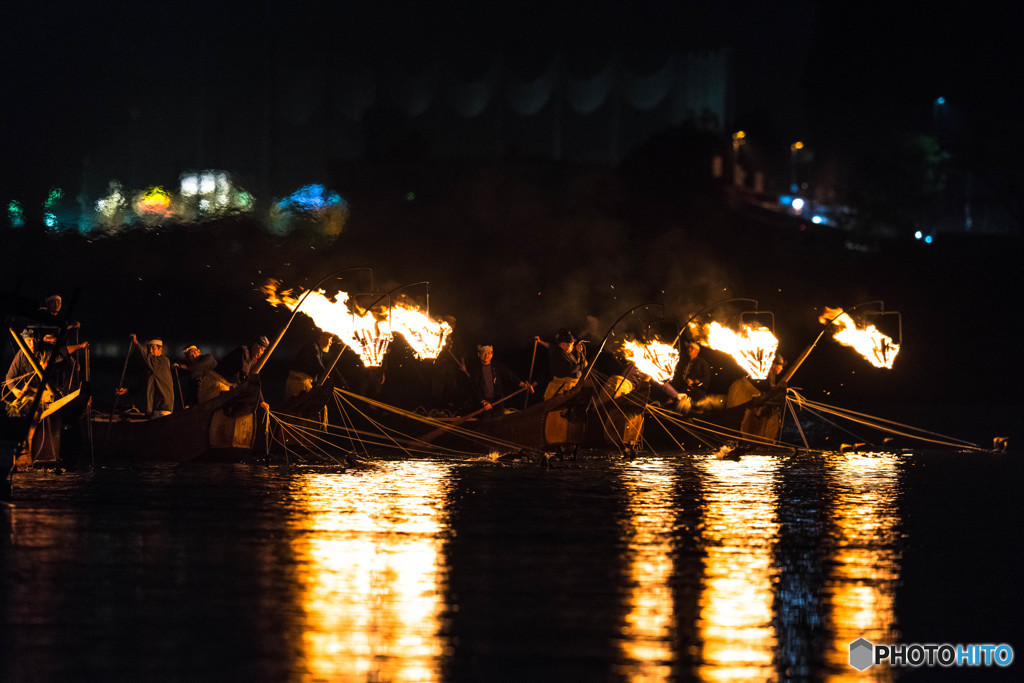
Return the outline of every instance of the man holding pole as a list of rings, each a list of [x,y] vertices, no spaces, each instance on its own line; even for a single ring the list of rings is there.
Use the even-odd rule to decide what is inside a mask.
[[[469,370],[470,384],[475,398],[481,408],[486,411],[490,410],[494,404],[504,399],[513,386],[533,392],[532,385],[522,380],[508,369],[504,364],[493,360],[494,353],[492,345],[482,345],[477,347],[479,356],[475,362],[470,363]]]

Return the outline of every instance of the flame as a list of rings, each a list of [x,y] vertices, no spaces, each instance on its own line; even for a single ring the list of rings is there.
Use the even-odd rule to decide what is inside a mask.
[[[679,351],[673,346],[657,341],[645,344],[632,340],[627,340],[623,345],[623,351],[625,358],[633,363],[637,370],[657,382],[662,383],[669,381],[674,374],[679,358]]]
[[[825,307],[825,313],[818,318],[820,323],[827,324],[831,321],[836,329],[832,337],[841,344],[852,347],[874,366],[878,368],[891,369],[895,358],[900,348],[890,337],[881,332],[872,323],[860,329],[850,316],[840,308],[831,308]]]
[[[778,340],[768,328],[760,325],[743,325],[739,332],[727,328],[716,322],[712,322],[703,329],[706,336],[706,345],[712,349],[726,353],[733,357],[744,371],[753,379],[763,379],[767,377],[778,346]]]
[[[356,352],[367,367],[380,367],[395,333],[402,335],[409,344],[417,358],[436,358],[453,328],[447,323],[435,321],[414,306],[398,302],[388,311],[367,311],[361,307],[345,292],[340,292],[333,298],[328,297],[323,290],[304,292],[280,291],[278,282],[271,280],[262,288],[266,299],[272,305],[283,306],[294,311],[301,301],[302,309],[298,312],[309,317],[319,329],[336,335]]]
[[[416,357],[422,359],[435,359],[440,353],[447,338],[452,333],[452,328],[448,322],[434,320],[414,306],[400,302],[396,302],[390,311],[390,321],[393,332],[400,333],[413,350]]]

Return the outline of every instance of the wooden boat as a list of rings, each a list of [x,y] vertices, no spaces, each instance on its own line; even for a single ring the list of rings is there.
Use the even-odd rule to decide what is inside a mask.
[[[597,448],[613,448],[621,452],[629,452],[639,446],[642,440],[647,403],[650,399],[650,384],[645,382],[635,389],[631,383],[625,391],[622,390],[624,384],[622,376],[612,375],[605,381],[590,407],[586,445]]]
[[[416,441],[462,447],[469,443],[483,444],[488,447],[503,446],[542,451],[565,450],[584,444],[588,433],[589,410],[593,399],[593,390],[587,385],[551,399],[535,404],[520,411],[502,412],[495,410],[472,417],[464,417],[437,421],[438,427],[419,437]]]
[[[243,383],[196,405],[157,419],[147,419],[145,415],[95,411],[84,421],[83,428],[91,432],[92,456],[97,464],[112,462],[185,462],[203,458],[220,459],[238,459],[251,453],[256,442],[257,411],[261,395],[258,381]]]

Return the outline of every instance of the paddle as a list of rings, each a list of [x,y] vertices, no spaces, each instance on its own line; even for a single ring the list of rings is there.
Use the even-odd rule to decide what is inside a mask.
[[[537,347],[539,343],[539,339],[535,339],[534,342],[533,351],[531,359],[530,368],[528,377],[527,382],[532,384],[532,376],[534,369],[534,365],[537,351]],[[527,394],[524,404],[524,411],[527,406],[529,401],[529,397]]]
[[[488,410],[488,408],[481,408],[473,412],[455,420],[443,427],[435,430],[419,438],[420,441],[429,442],[449,429],[475,417]],[[502,398],[491,403],[490,409],[535,386],[531,384],[525,387],[522,387],[516,391]]]

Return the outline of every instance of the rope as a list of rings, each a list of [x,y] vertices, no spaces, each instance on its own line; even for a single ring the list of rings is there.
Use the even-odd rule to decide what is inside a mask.
[[[800,395],[795,390],[791,390],[797,397],[798,405],[807,406],[812,406],[823,412],[887,433],[905,437],[928,443],[983,452],[987,450],[976,444],[945,435],[893,421],[846,409],[842,409],[822,403],[811,401]]]
[[[413,412],[409,411],[344,390],[335,388],[335,392],[341,396],[358,399],[374,407],[426,425],[441,429],[475,442],[492,447],[499,447],[511,449],[522,449],[524,445],[490,436],[455,425],[449,425],[441,421]],[[421,441],[409,435],[402,434],[396,430],[387,430],[397,433],[407,440],[428,446],[433,445]],[[361,415],[380,429],[386,429],[381,425],[377,424],[374,420],[360,411],[351,402],[345,401],[350,405]],[[455,449],[440,449],[435,446],[435,450],[446,450],[455,452],[466,453]]]

